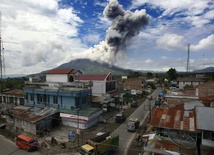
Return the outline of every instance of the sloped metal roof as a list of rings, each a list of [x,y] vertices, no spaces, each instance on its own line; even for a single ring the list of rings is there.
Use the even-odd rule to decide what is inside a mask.
[[[10,110],[11,115],[14,117],[28,122],[35,123],[38,121],[56,113],[57,112],[59,112],[56,109],[52,108],[42,108],[30,107],[22,106],[18,106],[16,107],[15,107],[11,109]]]
[[[74,74],[78,71],[80,70],[70,69],[54,69],[46,72],[44,73],[46,74]]]
[[[154,112],[152,119],[150,123],[153,126],[164,128],[174,129],[188,131],[195,131],[197,130],[196,123],[196,115],[194,110],[190,111],[186,111],[184,108],[184,104],[180,104],[173,107],[157,107]]]

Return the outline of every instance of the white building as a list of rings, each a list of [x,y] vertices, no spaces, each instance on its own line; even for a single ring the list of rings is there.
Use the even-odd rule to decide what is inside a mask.
[[[44,74],[46,74],[46,82],[74,82],[77,77],[82,74],[82,72],[78,70],[72,69],[54,69],[49,71],[48,71]]]

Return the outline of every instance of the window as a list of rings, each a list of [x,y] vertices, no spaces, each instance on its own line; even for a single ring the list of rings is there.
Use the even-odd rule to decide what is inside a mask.
[[[34,101],[34,94],[30,94],[30,101]]]
[[[58,104],[58,97],[57,96],[53,96],[53,102],[54,104]]]
[[[214,132],[210,131],[203,131],[203,139],[205,139],[214,141]]]
[[[110,81],[112,82],[107,82],[106,85],[106,92],[110,92],[109,91],[115,90],[115,82]]]
[[[43,101],[43,96],[39,94],[37,96],[37,100],[38,104],[42,103]]]

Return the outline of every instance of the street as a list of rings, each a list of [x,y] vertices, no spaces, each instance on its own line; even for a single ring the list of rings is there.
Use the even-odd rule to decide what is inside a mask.
[[[0,154],[3,155],[41,155],[38,151],[30,152],[28,152],[24,150],[18,148],[13,141],[10,140],[5,138],[4,136],[0,135]]]
[[[128,154],[129,148],[133,141],[137,133],[135,132],[128,132],[126,129],[127,121],[126,121],[118,127],[113,133],[114,135],[119,134],[120,137],[119,142],[119,147],[116,153],[114,154],[126,155]],[[127,119],[135,117],[142,121],[139,123],[142,125],[149,113],[149,108],[147,108],[145,107],[149,107],[150,102],[149,102],[148,98],[144,103],[139,106]],[[153,98],[157,96],[160,91],[160,90],[158,87],[152,94]],[[154,100],[153,103],[151,104],[154,104]],[[140,151],[135,151],[137,152],[141,151],[139,150]]]

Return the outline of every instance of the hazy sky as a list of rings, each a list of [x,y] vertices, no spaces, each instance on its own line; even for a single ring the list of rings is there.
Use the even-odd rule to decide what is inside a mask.
[[[5,74],[27,74],[36,73],[53,68],[77,58],[88,58],[102,62],[107,62],[125,68],[140,70],[166,71],[173,67],[178,71],[185,71],[187,59],[187,45],[190,44],[190,70],[200,69],[214,65],[214,0],[110,0],[12,0],[0,0],[0,10],[2,15],[1,26],[1,35],[4,49],[4,53]]]

